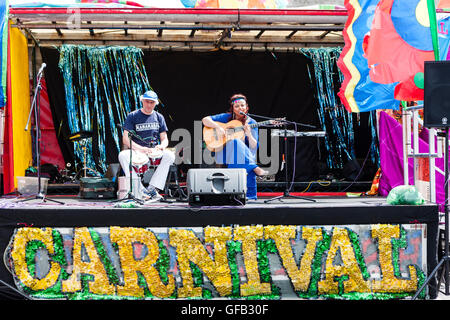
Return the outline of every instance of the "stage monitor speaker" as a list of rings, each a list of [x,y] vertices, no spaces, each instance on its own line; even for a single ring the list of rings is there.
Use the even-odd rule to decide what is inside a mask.
[[[186,178],[188,197],[188,201],[190,205],[203,205],[207,206],[230,205],[244,205],[246,201],[247,183],[247,174],[245,169],[223,168],[203,168],[201,169],[189,169],[187,173],[187,180]]]
[[[425,61],[424,68],[424,126],[431,128],[444,128],[450,126],[450,61]]]

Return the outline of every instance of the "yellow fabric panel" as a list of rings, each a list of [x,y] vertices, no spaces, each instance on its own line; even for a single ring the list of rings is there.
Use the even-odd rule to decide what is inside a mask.
[[[13,149],[15,186],[17,189],[17,176],[24,176],[26,168],[32,163],[32,152],[31,123],[27,132],[24,129],[27,122],[31,105],[30,98],[29,65],[27,41],[25,37],[18,28],[10,28],[10,54],[11,64],[10,68],[11,72],[11,97],[12,115]]]

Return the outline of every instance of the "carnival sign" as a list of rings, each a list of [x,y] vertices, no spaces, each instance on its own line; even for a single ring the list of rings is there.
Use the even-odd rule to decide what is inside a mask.
[[[288,298],[307,299],[311,298],[338,299],[392,299],[412,296],[426,280],[426,225],[404,225],[376,224],[371,225],[323,226],[268,225],[185,228],[106,227],[102,228],[77,227],[73,228],[41,228],[29,227],[16,229],[5,254],[7,263],[18,289],[32,299],[185,299],[189,298],[206,299],[277,299]]]

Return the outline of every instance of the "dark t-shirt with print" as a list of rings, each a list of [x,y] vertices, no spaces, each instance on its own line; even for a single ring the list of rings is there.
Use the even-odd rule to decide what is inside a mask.
[[[123,128],[128,131],[135,131],[136,133],[143,141],[134,137],[133,138],[133,143],[137,143],[140,145],[148,147],[153,147],[160,143],[160,133],[169,131],[168,130],[164,117],[158,112],[154,111],[149,115],[145,114],[139,109],[129,113],[124,123]]]

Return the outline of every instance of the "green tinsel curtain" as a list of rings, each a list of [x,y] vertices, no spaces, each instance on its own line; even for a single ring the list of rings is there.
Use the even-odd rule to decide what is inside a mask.
[[[93,131],[93,138],[86,140],[86,164],[88,168],[93,168],[101,174],[107,170],[107,148],[114,148],[118,154],[121,144],[117,123],[121,124],[128,113],[140,107],[139,96],[150,88],[142,57],[143,53],[141,49],[130,47],[119,47],[115,46],[99,47],[64,45],[59,48],[60,56],[59,67],[63,74],[65,90],[67,112],[70,130],[72,134],[82,131]],[[75,161],[77,165],[83,163],[84,158],[83,141],[74,141],[74,147]],[[111,146],[112,139],[115,145]]]
[[[319,104],[318,113],[322,130],[328,133],[325,138],[325,146],[327,153],[327,165],[329,169],[342,169],[344,164],[349,160],[356,159],[354,143],[355,143],[354,130],[354,126],[360,126],[358,116],[355,124],[354,114],[348,112],[342,104],[337,94],[343,80],[343,76],[336,64],[343,48],[309,48],[307,49],[300,49],[300,52],[312,60],[314,67],[314,80],[311,74],[311,70],[309,70],[311,83],[316,84],[316,94]],[[370,161],[378,166],[379,162],[379,154],[377,141],[376,122],[376,111],[371,111],[369,116],[368,125],[372,142],[366,159],[370,157]]]

